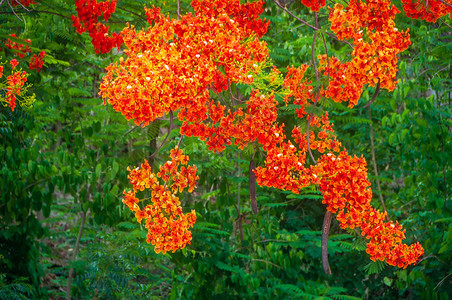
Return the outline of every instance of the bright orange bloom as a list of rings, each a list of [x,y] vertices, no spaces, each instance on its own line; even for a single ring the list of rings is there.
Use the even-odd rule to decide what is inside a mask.
[[[11,39],[7,38],[9,39],[5,42],[5,46],[8,48],[16,51],[14,54],[14,55],[20,57],[18,58],[22,58],[32,52],[30,47],[31,41],[32,40],[28,39],[24,41],[28,44],[21,44],[11,41]],[[14,34],[10,34],[11,37],[16,38],[18,37]]]
[[[329,77],[329,85],[323,94],[337,102],[349,101],[349,107],[356,105],[362,92],[364,85],[375,86],[379,81],[381,87],[391,91],[396,88],[397,54],[405,50],[410,44],[408,31],[399,31],[395,26],[394,19],[399,10],[388,0],[373,0],[362,2],[355,0],[351,0],[349,5],[346,9],[340,4],[336,4],[330,12],[331,29],[339,39],[353,39],[354,48],[352,54],[352,60],[343,63],[333,56],[327,60],[326,55],[319,57],[321,66],[320,70],[324,72],[324,75]]]
[[[302,188],[314,184],[319,185],[328,210],[336,214],[342,228],[360,228],[362,235],[369,239],[367,252],[373,260],[386,260],[388,264],[404,267],[417,261],[424,251],[418,243],[410,246],[403,244],[404,232],[398,223],[384,222],[385,215],[370,207],[372,193],[368,179],[365,159],[349,156],[336,137],[327,112],[310,113],[320,97],[327,97],[339,102],[347,101],[350,108],[356,105],[365,85],[378,85],[390,91],[396,88],[397,54],[406,49],[410,43],[408,31],[400,31],[395,27],[394,18],[399,11],[387,0],[351,1],[347,8],[337,3],[330,13],[331,28],[339,39],[349,39],[354,44],[350,62],[342,62],[334,57],[320,56],[320,71],[328,80],[328,86],[315,89],[305,75],[309,66],[289,67],[284,83],[278,70],[273,70],[267,77],[269,84],[278,85],[286,103],[296,105],[296,116],[305,120],[307,129],[302,131],[299,125],[292,129],[290,140],[286,137],[283,124],[277,122],[278,103],[273,89],[252,90],[248,100],[237,99],[231,94],[232,107],[211,98],[211,93],[222,99],[221,92],[228,90],[232,84],[253,84],[269,64],[266,44],[258,39],[266,32],[268,23],[256,19],[262,11],[262,1],[241,5],[239,0],[194,0],[192,4],[196,12],[174,20],[161,14],[158,8],[145,9],[150,27],[140,32],[129,26],[122,31],[126,57],[107,67],[107,73],[100,87],[102,98],[128,119],[133,119],[137,125],[146,125],[170,112],[175,113],[182,124],[180,131],[183,135],[200,137],[212,151],[220,152],[233,143],[241,149],[251,144],[260,148],[266,153],[265,164],[254,169],[258,184],[299,193]],[[178,149],[171,151],[170,159],[160,167],[156,175],[147,162],[135,169],[129,169],[129,178],[134,191],[125,191],[123,201],[135,214],[138,221],[146,220],[147,241],[155,245],[156,252],[176,251],[192,241],[190,229],[196,220],[195,212],[183,214],[179,199],[173,194],[187,188],[191,193],[196,185],[196,167],[186,165],[189,159]],[[151,189],[151,204],[141,206],[136,192]],[[311,1],[308,6],[315,11],[324,1]],[[313,151],[319,158],[316,164],[308,164],[307,152],[315,162]],[[244,104],[233,111],[236,100]]]
[[[301,0],[302,4],[303,4],[308,7],[313,11],[315,12],[320,11],[318,10],[326,5],[326,0]]]
[[[444,4],[442,1],[434,0],[424,1],[406,0],[402,0],[403,5],[403,9],[407,16],[414,19],[418,19],[425,20],[428,22],[436,22],[438,18],[440,18],[448,14],[452,14],[452,7]],[[452,4],[450,1],[445,0],[446,3]]]
[[[160,172],[156,175],[152,172],[151,168],[146,160],[141,166],[134,169],[128,168],[129,173],[128,177],[133,187],[133,191],[124,191],[123,203],[134,213],[139,223],[145,218],[146,223],[145,227],[148,229],[147,242],[153,244],[157,253],[162,252],[175,251],[184,247],[191,242],[191,233],[189,228],[193,226],[196,221],[196,215],[194,210],[187,214],[183,214],[179,198],[172,193],[177,191],[181,192],[184,188],[188,187],[188,191],[192,193],[198,178],[196,174],[196,167],[191,166],[185,167],[188,162],[188,156],[183,155],[180,149],[176,150],[172,149],[170,157],[172,159],[160,167]],[[136,192],[146,190],[151,189],[151,204],[147,205],[141,209],[139,203],[143,201],[136,197]],[[159,184],[158,177],[164,181],[164,185]],[[177,167],[182,164],[180,171]]]
[[[114,47],[119,48],[123,42],[121,35],[117,33],[112,33],[110,37],[108,32],[109,28],[103,24],[97,21],[98,17],[103,16],[105,22],[107,22],[116,8],[117,0],[98,2],[95,0],[76,0],[75,3],[77,11],[77,16],[72,15],[73,25],[79,34],[88,31],[95,49],[96,53],[107,53]]]

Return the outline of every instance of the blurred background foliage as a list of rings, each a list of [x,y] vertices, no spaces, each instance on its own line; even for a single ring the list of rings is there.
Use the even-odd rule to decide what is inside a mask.
[[[406,229],[407,242],[421,241],[426,253],[417,265],[403,270],[370,260],[365,252],[365,241],[355,231],[344,231],[333,221],[330,234],[329,255],[332,276],[324,275],[321,265],[320,242],[322,221],[325,210],[320,192],[314,187],[304,189],[299,195],[257,187],[258,215],[253,215],[249,201],[248,169],[252,150],[240,151],[231,146],[219,154],[212,154],[198,138],[184,138],[182,146],[198,170],[200,179],[195,193],[181,195],[185,210],[196,209],[198,217],[191,245],[173,254],[155,254],[152,246],[146,243],[146,233],[122,203],[122,191],[129,187],[125,168],[138,165],[153,153],[168,131],[169,121],[163,118],[145,128],[137,127],[101,101],[98,95],[98,87],[105,67],[122,55],[120,51],[102,55],[95,54],[87,34],[78,35],[72,26],[71,15],[76,13],[72,1],[42,1],[28,10],[18,6],[12,11],[7,0],[0,7],[0,38],[3,42],[11,32],[23,39],[31,38],[33,50],[47,52],[44,69],[39,73],[31,70],[29,79],[37,99],[32,109],[0,107],[0,299],[50,298],[99,299],[219,299],[226,298],[287,299],[448,299],[452,298],[451,128],[452,32],[450,18],[434,24],[409,19],[401,14],[395,19],[400,29],[410,28],[412,46],[400,56],[399,85],[394,93],[381,92],[369,109],[364,107],[374,93],[372,87],[364,92],[357,107],[350,109],[340,104],[325,101],[324,109],[328,110],[340,140],[350,153],[365,156],[374,193],[374,205],[381,209],[383,202],[391,219],[399,221]],[[312,31],[268,1],[263,16],[272,22],[266,39],[274,63],[282,72],[289,65],[310,63]],[[139,28],[146,26],[143,6],[161,6],[164,13],[175,16],[176,1],[121,0],[108,25],[117,32],[128,22]],[[169,151],[179,140],[177,127],[151,163],[156,167],[167,158]],[[309,22],[314,15],[297,1],[284,1],[291,10]],[[350,51],[342,44],[327,38],[328,50],[345,59]],[[289,129],[297,122],[291,107],[282,108],[280,118]],[[1,47],[1,63],[14,57],[7,47]],[[326,28],[327,16],[324,9],[318,22]],[[190,1],[182,1],[182,13],[190,11]],[[264,157],[257,152],[256,165],[262,164]],[[324,53],[323,43],[318,42],[317,53]],[[26,57],[19,66],[27,70]]]

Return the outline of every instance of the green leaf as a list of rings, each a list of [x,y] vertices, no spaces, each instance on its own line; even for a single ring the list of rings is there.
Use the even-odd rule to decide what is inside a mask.
[[[115,178],[119,170],[119,164],[115,161],[114,160],[112,167],[111,178]]]
[[[393,145],[394,141],[396,136],[395,133],[391,133],[388,139],[388,141],[389,145]]]
[[[385,276],[383,279],[384,283],[388,286],[391,287],[393,282],[393,279],[389,278]]]
[[[95,172],[97,178],[100,178],[101,173],[102,169],[102,167],[101,163],[98,163],[96,167]]]

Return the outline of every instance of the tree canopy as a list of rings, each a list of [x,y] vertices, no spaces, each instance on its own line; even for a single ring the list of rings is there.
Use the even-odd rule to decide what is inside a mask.
[[[210,298],[215,297],[262,298],[286,297],[342,299],[369,298],[402,298],[448,299],[451,295],[452,219],[450,202],[451,86],[451,3],[442,0],[258,1],[220,0],[166,1],[93,0],[59,1],[0,0],[0,124],[1,154],[0,213],[0,298]]]

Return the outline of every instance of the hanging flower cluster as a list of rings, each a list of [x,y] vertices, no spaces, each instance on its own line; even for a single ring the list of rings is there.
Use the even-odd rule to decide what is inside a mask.
[[[292,129],[290,141],[285,134],[284,125],[277,122],[277,102],[273,91],[253,89],[247,101],[234,97],[230,85],[239,83],[252,85],[262,79],[263,69],[269,66],[267,45],[258,39],[266,32],[266,23],[256,18],[262,11],[262,1],[241,5],[239,0],[193,0],[195,13],[184,15],[178,21],[162,15],[159,8],[146,9],[147,20],[151,25],[147,30],[137,31],[132,27],[124,28],[123,34],[127,58],[107,67],[107,73],[100,87],[102,98],[128,119],[133,119],[137,125],[146,125],[170,112],[175,113],[182,124],[180,131],[183,135],[200,137],[212,151],[220,152],[233,143],[242,149],[248,145],[259,146],[267,155],[264,165],[254,169],[258,184],[298,193],[304,187],[314,184],[320,184],[328,210],[335,212],[342,228],[361,227],[362,234],[370,239],[367,251],[373,259],[385,260],[390,264],[404,267],[417,261],[424,251],[418,243],[410,246],[403,244],[404,233],[400,225],[383,222],[382,214],[370,206],[371,194],[364,160],[353,158],[341,149],[341,144],[337,140],[327,113],[308,113],[316,104],[319,97],[328,97],[339,102],[348,101],[350,108],[356,104],[366,84],[394,90],[397,65],[396,55],[409,46],[409,34],[396,30],[393,19],[398,10],[386,0],[370,0],[363,3],[352,0],[345,11],[338,3],[330,14],[331,27],[340,39],[353,39],[352,61],[344,63],[333,57],[320,57],[321,71],[328,79],[328,87],[314,90],[311,81],[304,76],[309,66],[290,67],[284,82],[279,76],[279,71],[273,69],[267,77],[269,84],[283,89],[284,102],[299,106],[295,111],[299,118],[306,119],[307,131],[297,126]],[[156,251],[166,252],[184,247],[189,240],[187,230],[194,223],[195,215],[183,218],[177,198],[171,193],[195,186],[195,173],[189,168],[177,171],[177,164],[186,164],[184,156],[173,149],[170,160],[162,166],[156,176],[145,161],[141,168],[130,171],[129,177],[134,188],[132,192],[125,192],[124,202],[135,214],[138,220],[145,219],[149,231],[148,240],[156,245]],[[140,208],[136,192],[147,188],[151,190],[152,205]],[[306,160],[307,152],[315,151],[322,156],[317,164],[309,165]],[[223,99],[222,92],[229,90],[231,106]],[[245,104],[235,110],[231,109],[237,102]],[[158,182],[158,177],[166,181],[163,187]],[[171,218],[175,211],[179,218]]]
[[[364,2],[356,0],[351,0],[349,5],[346,9],[340,4],[336,4],[330,13],[331,30],[336,33],[340,40],[352,39],[354,47],[352,54],[352,60],[347,62],[341,62],[335,57],[328,58],[324,55],[319,57],[321,66],[320,70],[330,79],[324,95],[338,102],[349,101],[349,107],[356,105],[362,92],[364,85],[375,86],[378,82],[381,87],[391,91],[396,88],[397,54],[407,49],[410,44],[408,31],[399,31],[395,26],[394,19],[399,10],[388,0],[371,0]]]
[[[315,168],[315,170],[320,179],[319,184],[324,196],[323,203],[327,204],[327,209],[332,212],[337,214],[337,220],[339,221],[341,228],[361,228],[361,234],[370,240],[367,246],[367,252],[373,261],[378,260],[385,260],[388,264],[404,268],[411,264],[415,264],[424,251],[418,242],[409,246],[401,242],[405,239],[404,229],[402,231],[402,226],[397,223],[389,222],[384,222],[385,214],[371,207],[372,192],[370,188],[370,183],[367,179],[366,161],[362,158],[353,157],[349,156],[347,152],[343,151],[338,156],[331,153],[322,156]]]
[[[219,16],[224,12],[232,19],[236,22],[242,31],[250,33],[255,33],[260,39],[267,31],[269,23],[259,18],[259,16],[263,11],[262,7],[265,1],[261,0],[255,2],[240,4],[240,0],[223,1],[215,0],[193,0],[191,4],[197,13],[207,17],[213,17],[215,18]]]
[[[442,1],[434,0],[402,0],[403,5],[403,9],[407,16],[414,19],[419,19],[424,20],[428,22],[436,22],[438,18],[440,18],[448,14],[452,14],[452,1],[448,1],[449,5],[444,4]],[[447,0],[443,1],[447,3]]]
[[[30,49],[31,40],[26,38],[25,42],[28,44],[22,44],[12,41],[9,37],[7,41],[5,41],[5,46],[10,49],[14,50],[14,55],[20,57],[18,58],[22,58],[30,53],[31,53],[31,47]],[[18,37],[14,34],[10,34],[11,37],[16,38]]]
[[[228,2],[228,6],[217,5],[214,16],[208,17],[204,15],[202,9],[207,9],[208,13],[214,14],[211,7],[205,5],[195,6],[195,15],[189,14],[182,16],[181,20],[172,20],[160,14],[159,8],[146,9],[148,20],[153,26],[144,31],[137,31],[132,27],[125,28],[122,32],[128,58],[120,61],[119,65],[111,65],[106,68],[108,72],[100,87],[100,92],[105,102],[106,98],[114,109],[121,112],[128,120],[133,118],[136,124],[147,124],[171,111],[179,110],[178,119],[198,123],[206,121],[209,108],[209,88],[219,92],[228,89],[228,80],[233,83],[252,83],[254,74],[258,73],[268,58],[268,52],[265,42],[261,42],[256,35],[252,35],[256,22],[246,22],[248,18],[242,18],[242,24],[232,19],[228,12],[245,10],[238,0]],[[211,1],[212,7],[225,1]]]
[[[43,60],[46,56],[46,55],[45,51],[41,51],[38,56],[35,54],[31,57],[29,67],[30,70],[36,69],[38,73],[39,73],[43,66],[44,62],[44,60]]]
[[[106,53],[115,47],[119,48],[123,42],[121,35],[117,33],[112,33],[110,37],[108,32],[109,28],[97,20],[101,15],[106,23],[116,8],[117,0],[106,1],[102,2],[97,2],[97,0],[76,0],[75,3],[77,12],[77,16],[72,15],[73,25],[79,34],[81,34],[87,30],[92,40],[92,43],[95,49],[96,53]]]
[[[316,12],[320,10],[320,8],[324,7],[326,4],[326,0],[301,0],[302,4],[306,6],[312,10],[312,11]]]
[[[17,70],[17,67],[19,63],[15,58],[10,61],[11,69],[11,75],[7,76],[5,81],[0,81],[0,91],[2,89],[5,93],[5,98],[0,96],[0,102],[5,106],[9,106],[13,112],[16,106],[16,101],[20,101],[19,102],[21,106],[29,106],[33,103],[35,99],[34,95],[30,96],[24,96],[28,87],[24,84],[26,83],[28,74],[25,71]],[[4,74],[4,66],[0,64],[0,80]]]
[[[145,220],[145,226],[148,231],[147,238],[147,242],[154,245],[156,253],[174,251],[183,248],[191,242],[191,231],[188,229],[193,226],[196,221],[196,215],[194,210],[187,214],[183,214],[180,200],[174,193],[181,192],[186,188],[192,193],[198,178],[196,174],[196,167],[190,166],[186,167],[189,157],[184,155],[180,149],[172,149],[170,156],[170,160],[160,167],[160,171],[155,176],[146,160],[139,168],[132,169],[128,168],[129,173],[128,177],[133,187],[133,191],[124,191],[123,203],[127,205],[130,210],[134,212],[138,222]],[[136,192],[151,189],[150,201],[153,203],[140,208],[139,202],[144,202],[147,198],[141,200],[136,197]],[[163,179],[164,185],[160,184],[158,178]]]
[[[25,44],[21,44],[13,41],[12,42],[10,38],[5,42],[5,46],[10,49],[14,50],[14,55],[20,57],[18,58],[23,58],[26,56],[30,55],[32,53],[31,46],[31,40],[29,39],[25,39]],[[44,51],[40,51],[39,55],[34,54],[30,59],[30,61],[29,66],[30,70],[36,69],[39,72],[42,68],[44,63],[43,59],[46,57],[46,53]],[[10,34],[10,37],[15,38],[19,38],[14,34]]]

